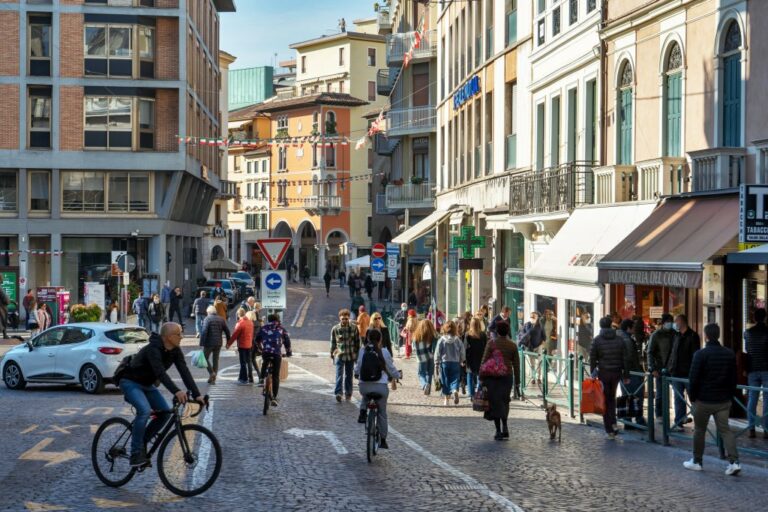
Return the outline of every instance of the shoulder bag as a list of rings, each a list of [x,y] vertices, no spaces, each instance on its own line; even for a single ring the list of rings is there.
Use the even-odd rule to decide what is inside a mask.
[[[490,357],[481,365],[479,373],[481,378],[492,377],[490,378],[499,377],[504,377],[509,375],[510,371],[504,361],[503,355],[497,346],[495,340],[490,342],[492,344]]]

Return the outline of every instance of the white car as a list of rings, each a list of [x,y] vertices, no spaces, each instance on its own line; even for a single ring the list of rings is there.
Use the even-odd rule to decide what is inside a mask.
[[[27,383],[42,383],[81,384],[86,393],[94,394],[103,391],[105,384],[110,382],[119,363],[125,356],[135,354],[148,343],[149,335],[146,329],[134,325],[102,323],[75,323],[52,327],[27,341],[10,349],[0,362],[4,383],[9,389],[23,389]]]

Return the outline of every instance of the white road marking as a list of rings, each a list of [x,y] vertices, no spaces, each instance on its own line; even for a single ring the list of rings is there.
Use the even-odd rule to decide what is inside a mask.
[[[193,487],[196,488],[202,485],[206,479],[211,475],[206,475],[206,469],[209,461],[211,449],[211,443],[208,437],[203,437],[203,440],[199,449],[198,460],[193,473]],[[212,427],[215,402],[211,401],[209,404],[209,408],[206,413],[203,422],[203,426],[212,432]]]
[[[517,512],[524,512],[522,508],[505,497],[488,489],[486,486],[467,474],[452,466],[427,450],[403,434],[392,428],[390,423],[389,432],[417,453],[430,462],[454,476],[480,493],[486,496],[500,505],[506,510]],[[328,386],[332,386],[331,382],[324,378],[305,369],[289,363],[290,367],[298,370],[302,373],[313,377],[318,381]],[[327,390],[314,389],[301,386],[302,390],[327,395]],[[358,405],[360,400],[355,399],[352,401]]]
[[[284,431],[284,433],[301,438],[308,436],[321,436],[327,439],[339,455],[344,455],[349,453],[341,441],[333,432],[329,431],[307,430],[295,428]]]

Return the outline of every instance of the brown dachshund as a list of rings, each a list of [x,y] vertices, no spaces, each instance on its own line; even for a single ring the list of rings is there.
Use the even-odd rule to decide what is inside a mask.
[[[561,418],[560,413],[556,410],[556,406],[553,404],[547,406],[546,411],[546,418],[550,435],[550,439],[554,440],[557,434],[558,442],[562,441],[561,440],[561,434],[562,430],[561,423]]]

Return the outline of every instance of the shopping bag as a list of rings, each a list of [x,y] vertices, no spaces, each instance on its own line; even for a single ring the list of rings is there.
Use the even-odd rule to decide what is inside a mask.
[[[580,409],[582,414],[604,414],[605,410],[605,400],[602,383],[596,378],[589,377],[584,379],[582,386],[582,396]]]
[[[208,367],[208,362],[203,350],[197,350],[190,353],[191,362],[194,367],[204,369]]]
[[[491,356],[480,366],[479,374],[481,378],[494,377],[503,377],[509,375],[510,373],[509,369],[505,363],[501,351],[496,346],[495,342],[491,341],[492,346],[491,349]]]
[[[473,411],[480,412],[484,412],[490,410],[490,404],[488,398],[488,393],[487,388],[483,386],[478,389],[475,393],[472,401],[472,405]]]
[[[288,377],[288,363],[286,359],[282,359],[281,362],[280,370],[279,379],[281,382],[286,380]]]

